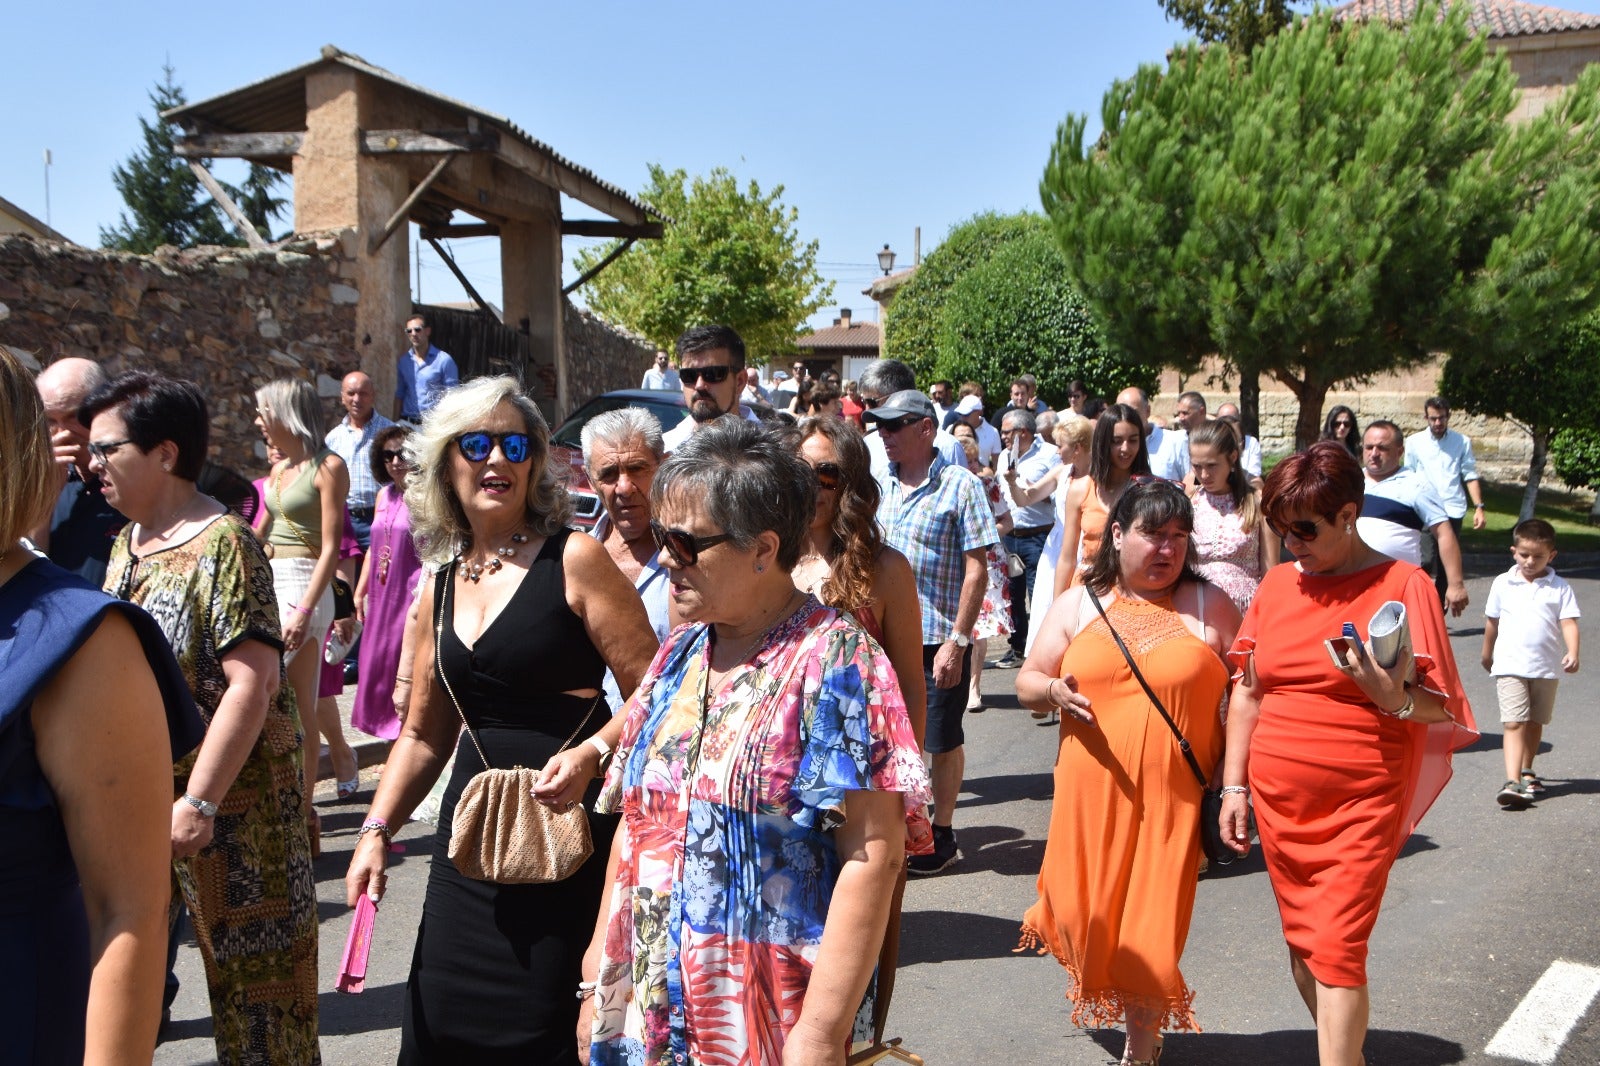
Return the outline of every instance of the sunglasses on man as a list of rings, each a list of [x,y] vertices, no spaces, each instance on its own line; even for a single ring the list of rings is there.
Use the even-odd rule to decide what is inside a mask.
[[[456,439],[457,446],[466,459],[474,463],[484,462],[489,458],[495,445],[499,445],[503,457],[510,463],[519,464],[528,460],[531,454],[531,438],[529,434],[520,432],[495,434],[484,431],[472,431],[459,435]]]
[[[708,384],[719,384],[727,380],[732,370],[730,365],[711,365],[709,366],[680,368],[680,379],[687,383],[695,383],[702,380]]]
[[[727,533],[698,537],[685,530],[665,527],[653,518],[649,523],[650,531],[658,549],[664,549],[679,569],[695,566],[701,552],[705,550],[733,539],[733,535]]]
[[[879,429],[880,433],[896,433],[924,421],[924,416],[914,415],[907,415],[896,419],[876,419],[875,423]]]

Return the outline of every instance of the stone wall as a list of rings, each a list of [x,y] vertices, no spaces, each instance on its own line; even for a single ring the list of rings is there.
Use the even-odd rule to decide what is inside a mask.
[[[330,421],[338,416],[339,378],[357,364],[353,233],[305,236],[279,248],[259,251],[232,248],[162,249],[150,257],[94,250],[15,235],[0,237],[0,301],[10,313],[0,318],[0,342],[45,364],[74,355],[95,360],[113,374],[132,369],[147,369],[196,381],[209,399],[212,458],[252,478],[265,469],[264,447],[254,426],[254,388],[277,377],[308,375],[319,387]]]
[[[644,373],[651,365],[655,349],[648,341],[607,323],[590,312],[576,307],[569,301],[564,301],[564,323],[565,345],[569,377],[569,390],[574,410],[596,396],[612,390],[638,387]],[[568,411],[561,414],[562,419],[573,412]]]

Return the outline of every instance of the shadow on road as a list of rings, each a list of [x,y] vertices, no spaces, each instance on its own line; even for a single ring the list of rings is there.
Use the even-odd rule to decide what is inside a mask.
[[[403,1012],[406,986],[404,981],[369,988],[360,994],[352,995],[336,992],[326,992],[319,995],[319,1034],[323,1036],[348,1035],[392,1029],[398,1026]]]
[[[1258,1034],[1180,1033],[1167,1035],[1164,1058],[1182,1062],[1188,1066],[1281,1066],[1285,1063],[1313,1063],[1317,1060],[1316,1034],[1310,1027],[1304,1030],[1285,1030]],[[1465,1061],[1465,1053],[1460,1044],[1426,1034],[1404,1031],[1374,1030],[1369,1032],[1364,1048],[1367,1061],[1372,1066],[1391,1066],[1402,1063],[1412,1066],[1444,1066]],[[1120,1031],[1102,1030],[1090,1035],[1112,1058],[1121,1056],[1125,1037]]]
[[[1008,803],[1018,800],[1033,800],[1049,803],[1053,794],[1053,775],[1049,771],[1026,774],[1000,775],[965,779],[962,783],[962,797],[958,806],[962,812],[983,806]]]
[[[1019,958],[1031,957],[1031,952],[1016,953],[1021,933],[1021,914],[1005,917],[944,910],[905,910],[902,915],[902,925],[899,969],[923,963],[946,963],[957,960],[1004,958],[1014,955]],[[901,982],[906,981],[902,971]]]
[[[961,826],[958,831],[961,858],[956,870],[967,873],[989,871],[1003,875],[1036,876],[1042,863],[1044,848],[1044,840],[1025,837],[1022,830],[1008,826]]]

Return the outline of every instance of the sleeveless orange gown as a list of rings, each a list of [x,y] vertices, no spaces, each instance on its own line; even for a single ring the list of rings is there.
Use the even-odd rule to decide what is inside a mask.
[[[1101,497],[1096,483],[1087,477],[1086,492],[1079,513],[1080,544],[1077,560],[1072,562],[1068,588],[1076,587],[1082,583],[1082,569],[1096,554],[1108,523],[1109,515],[1108,509]],[[1064,544],[1063,551],[1067,550]]]
[[[1305,575],[1290,563],[1269,570],[1246,614],[1230,657],[1240,670],[1252,652],[1261,694],[1260,713],[1250,746],[1249,779],[1262,849],[1279,907],[1285,941],[1321,983],[1339,988],[1365,985],[1369,936],[1376,922],[1389,871],[1407,837],[1449,778],[1449,753],[1476,738],[1474,719],[1460,683],[1434,584],[1423,571],[1407,563],[1390,561],[1347,575]],[[1444,696],[1453,721],[1430,726],[1384,717],[1350,680],[1333,667],[1322,642],[1340,635],[1343,622],[1353,622],[1365,642],[1367,623],[1378,608],[1389,599],[1405,603],[1415,656],[1417,683]]]
[[[1024,917],[1023,945],[1049,950],[1068,971],[1073,1024],[1085,1028],[1107,1027],[1123,1019],[1128,1011],[1163,1030],[1198,1030],[1192,1011],[1193,994],[1178,971],[1194,905],[1199,859],[1198,820],[1202,791],[1170,731],[1130,671],[1102,619],[1095,617],[1070,643],[1061,665],[1090,699],[1099,726],[1086,726],[1063,715],[1050,825],[1038,886],[1039,900]],[[1118,598],[1105,609],[1146,678],[1188,740],[1202,768],[1209,770],[1221,756],[1223,741],[1219,710],[1229,672],[1217,654],[1189,631],[1167,601],[1147,602]]]

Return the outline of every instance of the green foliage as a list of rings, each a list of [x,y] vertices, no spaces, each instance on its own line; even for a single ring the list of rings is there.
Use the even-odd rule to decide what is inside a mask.
[[[764,193],[753,179],[742,190],[733,174],[723,167],[689,182],[686,172],[650,165],[650,184],[639,196],[650,208],[674,221],[666,226],[663,239],[639,242],[582,288],[588,306],[606,319],[641,334],[657,346],[670,349],[677,336],[693,325],[719,323],[733,327],[745,341],[753,362],[791,352],[797,331],[809,316],[830,301],[833,288],[816,271],[818,242],[803,242],[796,226],[799,211],[782,203],[783,185]],[[575,257],[575,268],[584,273],[616,248],[615,243],[582,251]]]
[[[1013,239],[994,247],[988,258],[967,270],[949,289],[940,315],[937,354],[931,379],[978,380],[988,396],[1005,396],[1014,377],[1027,371],[1037,377],[1039,395],[1054,408],[1066,407],[1069,381],[1082,378],[1092,393],[1110,396],[1130,385],[1151,388],[1156,375],[1148,368],[1131,366],[1107,352],[1085,304],[1067,283],[1063,260],[1041,217],[1027,215],[1028,227]]]
[[[1440,393],[1454,406],[1474,414],[1511,420],[1536,433],[1549,429],[1600,430],[1600,410],[1594,403],[1600,392],[1600,314],[1592,314],[1567,327],[1547,343],[1512,354],[1484,355],[1470,349],[1459,350],[1446,361],[1439,380]]]
[[[1442,20],[1433,4],[1421,4],[1410,25],[1342,24],[1324,10],[1267,39],[1245,60],[1225,49],[1192,45],[1176,52],[1165,70],[1149,65],[1105,94],[1101,148],[1086,146],[1083,115],[1063,121],[1041,184],[1041,199],[1065,254],[1069,277],[1094,312],[1110,344],[1144,360],[1189,367],[1218,352],[1243,372],[1272,374],[1299,396],[1298,443],[1314,440],[1329,388],[1428,360],[1435,351],[1475,350],[1494,357],[1527,349],[1595,305],[1600,266],[1600,68],[1590,68],[1560,101],[1531,123],[1507,124],[1517,84],[1507,60],[1467,30],[1467,5],[1454,5]]]
[[[234,246],[244,243],[210,198],[187,163],[175,154],[172,130],[160,117],[161,112],[187,103],[182,88],[176,83],[174,67],[163,66],[163,79],[149,95],[156,117],[153,122],[141,117],[143,148],[113,170],[113,182],[127,205],[116,226],[101,230],[100,239],[106,248],[146,254],[165,244],[185,248],[203,244]],[[270,225],[287,203],[273,193],[282,183],[281,173],[252,163],[243,187],[224,186],[259,232],[270,240]]]
[[[1202,43],[1222,43],[1237,54],[1246,55],[1274,34],[1289,25],[1293,15],[1292,6],[1305,6],[1286,0],[1159,0],[1168,17],[1179,22],[1193,31]]]
[[[1575,428],[1558,430],[1551,441],[1550,452],[1556,475],[1570,487],[1600,488],[1600,431],[1593,428]]]

